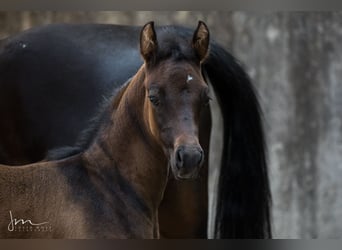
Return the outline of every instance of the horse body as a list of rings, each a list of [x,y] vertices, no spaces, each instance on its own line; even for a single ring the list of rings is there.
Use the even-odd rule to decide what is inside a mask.
[[[88,139],[79,139],[81,131],[88,126],[88,120],[97,113],[104,99],[109,97],[115,88],[120,87],[125,80],[133,75],[143,63],[137,45],[139,27],[111,25],[78,25],[62,24],[33,29],[2,41],[0,49],[0,114],[4,121],[0,125],[0,163],[18,165],[42,160],[50,149],[67,145],[76,148],[76,152],[86,149],[90,143]],[[262,127],[258,102],[248,76],[232,56],[215,42],[211,42],[209,54],[202,64],[202,71],[212,85],[219,103],[224,122],[222,158],[216,224],[216,237],[231,238],[270,237],[269,204],[270,199]],[[197,181],[192,180],[180,181],[170,178],[159,210],[160,230],[170,237],[206,237],[207,225],[207,180],[210,127],[210,111],[208,107],[201,113],[199,137],[205,156],[204,165],[200,171],[201,178]],[[192,31],[182,27],[168,26],[156,28],[157,35],[165,34],[170,38],[191,41]],[[178,51],[185,43],[181,43],[168,51]],[[194,208],[192,214],[187,208]],[[51,159],[61,157],[52,155]],[[92,137],[88,134],[84,138]]]
[[[32,232],[19,223],[15,231],[8,231],[8,224],[1,224],[1,238],[96,238],[159,238],[157,218],[156,214],[168,176],[167,161],[160,154],[146,149],[144,144],[131,126],[132,120],[127,122],[126,113],[119,110],[115,115],[101,125],[100,132],[91,147],[83,153],[65,159],[15,167],[1,166],[0,176],[1,180],[1,218],[9,218],[9,210],[21,218],[29,218],[33,221],[47,221],[51,228],[45,230],[42,226],[39,233],[35,230],[40,227],[34,227]],[[124,135],[130,133],[130,140],[124,139]],[[114,150],[111,145],[116,145]]]
[[[150,218],[153,211],[141,210],[135,201],[129,197],[132,193],[125,193],[117,179],[113,179],[110,187],[103,185],[103,180],[99,181],[96,176],[87,173],[87,168],[91,166],[81,162],[80,155],[60,161],[36,164],[22,167],[5,169],[1,165],[1,194],[2,198],[0,215],[2,219],[0,231],[1,238],[154,238],[154,218]],[[28,222],[24,223],[13,221],[18,219],[29,220],[34,224],[47,223],[40,226],[32,225]],[[9,228],[11,221],[13,229]],[[9,213],[11,210],[12,220]],[[114,169],[110,172],[118,171]]]
[[[2,237],[29,237],[96,238],[100,237],[119,238],[159,238],[158,212],[170,171],[176,179],[189,179],[197,177],[204,160],[203,151],[199,143],[198,135],[200,114],[208,98],[208,88],[201,75],[200,66],[208,50],[208,37],[200,33],[207,33],[207,27],[201,22],[194,34],[193,44],[174,40],[174,44],[185,44],[184,48],[170,51],[170,45],[166,44],[163,35],[157,41],[153,23],[147,23],[142,30],[140,38],[140,51],[144,59],[144,63],[132,79],[112,99],[103,111],[99,127],[88,148],[82,153],[57,161],[49,161],[18,167],[0,166],[0,216],[5,216],[9,211],[11,220],[7,227],[2,225],[0,233]],[[26,219],[13,219],[12,211]],[[50,224],[52,228],[45,232],[43,225]],[[45,222],[31,224],[32,220],[36,222],[43,217]],[[188,75],[192,76],[191,83],[187,79]],[[26,229],[25,223],[30,223]],[[23,227],[17,226],[20,222]]]
[[[144,199],[143,193],[137,192],[135,188],[119,166],[128,166],[123,162],[116,166],[101,149],[91,149],[84,155],[79,155],[55,162],[47,162],[14,168],[1,166],[1,208],[0,215],[2,219],[0,231],[1,238],[158,238],[156,217],[157,203]],[[10,222],[9,210],[17,218],[29,219],[35,223],[48,222],[47,225],[37,227],[33,226],[33,231],[29,229],[30,224],[24,225],[20,223],[16,225],[14,231],[9,231],[8,226]],[[165,184],[160,187],[155,185],[155,192],[161,192]],[[164,184],[168,175],[164,174]]]

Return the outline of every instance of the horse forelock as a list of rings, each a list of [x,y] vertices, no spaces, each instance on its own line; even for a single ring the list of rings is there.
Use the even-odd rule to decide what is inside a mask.
[[[168,59],[172,59],[175,61],[196,61],[197,58],[195,52],[192,47],[192,38],[191,33],[186,30],[181,31],[174,26],[166,26],[157,31],[158,49],[155,60],[156,63]]]

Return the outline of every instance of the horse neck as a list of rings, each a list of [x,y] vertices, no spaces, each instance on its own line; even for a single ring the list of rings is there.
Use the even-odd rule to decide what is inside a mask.
[[[101,129],[95,142],[86,153],[86,157],[96,163],[96,171],[102,171],[109,172],[118,171],[137,194],[146,204],[153,213],[156,213],[162,198],[168,177],[168,169],[167,160],[162,151],[159,145],[154,139],[145,123],[144,114],[145,91],[143,86],[143,82],[145,75],[143,69],[140,69],[127,87],[113,100],[111,108],[113,109],[109,122]],[[124,198],[129,199],[129,197]]]

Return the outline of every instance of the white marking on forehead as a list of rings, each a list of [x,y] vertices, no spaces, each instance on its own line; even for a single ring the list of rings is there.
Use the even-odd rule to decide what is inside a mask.
[[[187,79],[186,82],[189,83],[192,79],[193,81],[193,77],[191,75],[187,75]]]
[[[25,48],[27,47],[27,44],[23,42],[19,42],[19,46],[24,49]]]

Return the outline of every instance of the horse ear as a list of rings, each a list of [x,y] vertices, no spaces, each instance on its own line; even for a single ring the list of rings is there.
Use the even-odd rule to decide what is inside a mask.
[[[146,24],[145,24],[141,31],[140,36],[140,52],[145,61],[150,61],[153,56],[154,56],[158,46],[157,41],[156,33],[154,27],[154,22],[152,21]]]
[[[208,53],[209,49],[209,32],[208,28],[204,22],[200,21],[199,20],[197,28],[194,33],[192,43],[192,45],[196,52],[201,62],[205,59]]]

